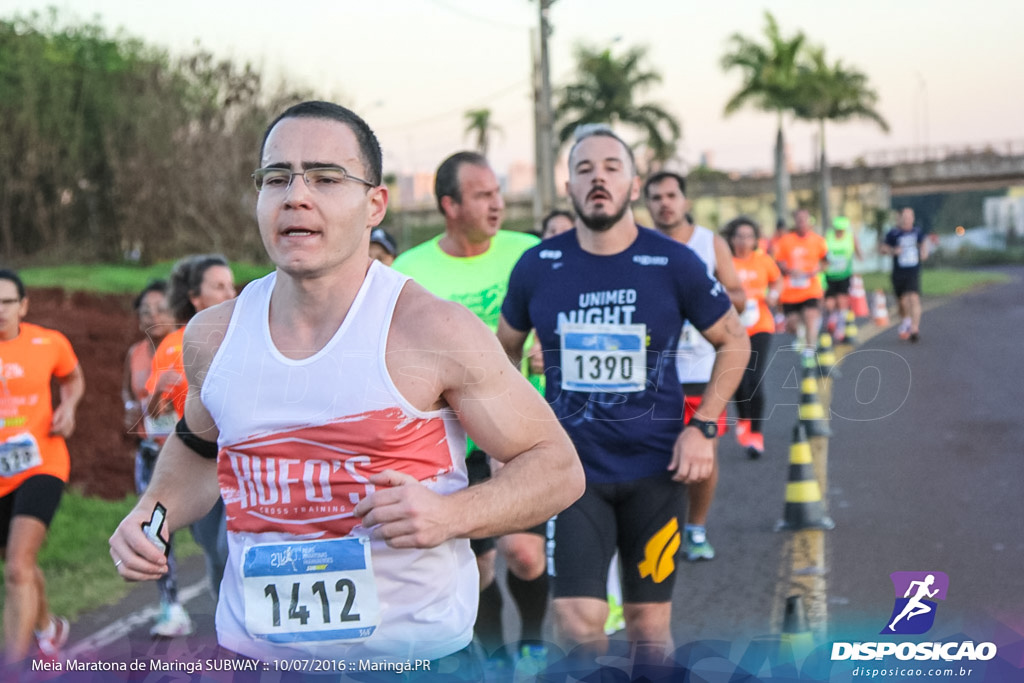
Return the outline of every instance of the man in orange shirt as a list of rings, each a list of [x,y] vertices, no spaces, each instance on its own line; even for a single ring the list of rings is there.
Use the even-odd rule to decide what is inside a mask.
[[[803,358],[813,358],[821,323],[821,302],[823,291],[819,275],[827,264],[827,246],[824,238],[812,231],[808,210],[800,209],[794,213],[795,228],[778,239],[774,256],[781,272],[785,277],[780,299],[786,319],[787,331],[797,335],[800,322],[804,327]]]
[[[9,270],[0,270],[0,547],[5,566],[4,636],[6,665],[20,666],[28,655],[34,633],[41,652],[55,658],[68,636],[68,621],[50,613],[45,593],[45,581],[36,560],[60,501],[70,468],[65,439],[75,431],[75,411],[84,393],[84,378],[77,358],[68,340],[61,333],[22,321],[29,308],[24,286],[18,275]],[[55,378],[60,386],[60,404],[52,409],[51,380]]]

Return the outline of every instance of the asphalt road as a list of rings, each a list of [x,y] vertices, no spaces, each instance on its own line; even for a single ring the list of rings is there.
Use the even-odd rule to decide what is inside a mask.
[[[834,436],[830,450],[831,504],[837,530],[829,536],[830,593],[833,633],[853,630],[866,636],[882,627],[892,607],[893,587],[887,574],[898,570],[946,572],[950,582],[948,595],[937,611],[935,629],[939,635],[972,629],[990,635],[995,620],[1024,631],[1024,495],[1020,492],[1024,481],[1024,357],[1021,352],[1024,324],[1022,268],[1007,269],[1015,281],[952,299],[924,315],[921,343],[913,346],[898,340],[892,329],[870,341],[858,355],[847,359],[843,391],[833,392],[833,410],[849,419],[833,419]],[[881,377],[880,398],[873,404],[866,400]]]

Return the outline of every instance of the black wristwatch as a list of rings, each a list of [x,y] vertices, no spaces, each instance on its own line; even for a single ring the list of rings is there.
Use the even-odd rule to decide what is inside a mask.
[[[695,427],[708,439],[715,439],[718,435],[718,426],[716,422],[702,420],[695,418],[691,418],[686,427]]]

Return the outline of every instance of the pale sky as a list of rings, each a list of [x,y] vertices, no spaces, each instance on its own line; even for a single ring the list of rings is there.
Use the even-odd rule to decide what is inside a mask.
[[[812,42],[824,44],[828,56],[865,71],[880,95],[879,109],[892,128],[888,136],[869,124],[851,123],[828,128],[830,159],[847,162],[864,153],[924,144],[961,146],[1024,140],[1024,1],[1012,0],[859,0],[855,2],[718,0],[699,2],[680,0],[557,0],[552,8],[551,69],[555,87],[567,81],[573,69],[572,48],[578,41],[620,49],[641,44],[650,46],[648,66],[660,71],[665,79],[643,97],[673,112],[683,123],[682,158],[691,165],[709,151],[714,166],[730,170],[770,169],[775,117],[751,110],[723,119],[722,108],[741,83],[739,73],[724,73],[717,64],[733,32],[761,39],[764,8],[773,11],[786,35],[801,28]],[[492,144],[491,161],[500,174],[514,161],[533,162],[530,30],[537,25],[537,0],[430,0],[269,2],[265,0],[0,0],[0,18],[55,6],[83,20],[97,19],[112,32],[117,28],[176,53],[190,50],[196,43],[220,56],[256,63],[266,75],[313,89],[316,96],[345,103],[363,116],[377,132],[385,149],[385,172],[432,171],[444,157],[473,143],[464,133],[466,110],[488,106],[501,132]],[[792,159],[797,166],[811,165],[816,127],[805,123],[787,124]]]

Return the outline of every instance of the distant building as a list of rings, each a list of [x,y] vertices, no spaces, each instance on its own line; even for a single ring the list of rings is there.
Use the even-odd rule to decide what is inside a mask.
[[[397,197],[392,197],[390,201],[396,207],[410,208],[434,202],[434,174],[430,172],[419,172],[411,174],[402,174],[398,176],[396,181]]]
[[[531,163],[524,161],[513,161],[508,167],[505,192],[511,196],[529,195],[534,191],[535,183],[535,166]]]
[[[983,206],[984,224],[1005,234],[1013,233],[1017,236],[1024,236],[1024,196],[1014,196],[985,198]]]

